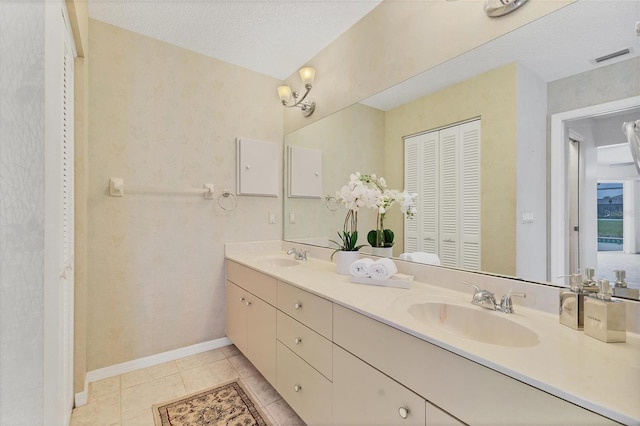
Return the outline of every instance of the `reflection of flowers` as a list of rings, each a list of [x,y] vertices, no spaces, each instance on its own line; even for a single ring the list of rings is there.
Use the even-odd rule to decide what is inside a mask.
[[[357,212],[359,208],[370,208],[375,209],[377,213],[376,230],[372,230],[367,237],[370,244],[374,247],[391,247],[393,243],[393,231],[384,229],[384,221],[385,215],[390,207],[398,201],[402,212],[408,219],[416,213],[415,200],[418,194],[409,194],[406,190],[402,192],[395,190],[388,189],[385,179],[374,174],[370,175],[362,175],[358,172],[350,175],[350,181],[337,192],[337,198],[348,208],[347,219],[351,216],[356,221],[349,224],[351,228],[347,229],[347,221],[346,219],[343,234],[354,232],[357,240]]]

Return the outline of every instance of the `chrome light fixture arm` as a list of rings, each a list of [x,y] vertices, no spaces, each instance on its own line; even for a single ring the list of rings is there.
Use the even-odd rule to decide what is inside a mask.
[[[315,102],[312,100],[307,98],[312,88],[312,84],[315,77],[315,69],[308,67],[306,67],[299,70],[299,74],[306,91],[300,98],[300,92],[292,92],[289,86],[282,86],[278,87],[278,92],[282,105],[289,108],[297,107],[301,109],[304,116],[309,116],[315,111]],[[292,95],[293,97],[293,103],[288,103]]]

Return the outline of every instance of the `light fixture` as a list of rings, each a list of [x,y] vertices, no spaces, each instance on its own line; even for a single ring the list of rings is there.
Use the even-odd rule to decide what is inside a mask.
[[[315,111],[315,102],[310,99],[306,99],[312,88],[312,84],[315,77],[315,68],[306,67],[299,70],[299,74],[306,91],[300,98],[299,92],[292,92],[290,86],[279,86],[277,89],[282,105],[286,107],[296,107],[301,108],[302,112],[305,117],[309,116]],[[290,97],[293,96],[293,104],[289,104]]]
[[[529,0],[487,0],[484,9],[487,16],[494,18],[503,16],[513,12],[523,6]]]

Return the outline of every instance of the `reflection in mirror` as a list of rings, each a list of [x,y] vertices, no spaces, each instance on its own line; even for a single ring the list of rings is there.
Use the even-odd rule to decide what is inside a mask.
[[[637,2],[577,2],[368,99],[285,136],[285,144],[323,150],[323,196],[318,200],[285,198],[284,239],[326,246],[341,228],[346,212],[331,199],[354,171],[383,175],[391,188],[405,188],[405,138],[481,117],[480,188],[480,271],[565,286],[555,275],[593,266],[598,277],[616,281],[614,270],[624,270],[627,287],[640,288],[640,177],[633,167],[627,140],[621,129],[623,122],[640,120],[640,62],[637,39],[633,31],[638,10]],[[405,225],[400,211],[392,210],[385,222],[396,234],[393,256],[405,253]],[[360,214],[360,244],[366,244],[365,232],[374,227],[374,211]],[[630,53],[607,61],[595,62],[595,58],[629,47]],[[570,175],[571,154],[575,155],[576,172]],[[590,22],[586,25],[567,26],[566,22]],[[423,196],[417,203],[434,202]],[[552,127],[560,122],[561,133]],[[568,199],[574,199],[573,214]]]

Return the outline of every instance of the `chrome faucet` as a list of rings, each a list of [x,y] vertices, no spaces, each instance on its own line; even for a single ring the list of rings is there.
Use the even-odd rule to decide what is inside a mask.
[[[287,251],[287,255],[294,255],[295,260],[306,261],[308,260],[307,256],[309,252],[310,251],[295,249],[297,248],[292,248]]]
[[[505,313],[510,314],[510,313],[514,313],[511,297],[514,296],[526,298],[526,293],[514,293],[510,289],[506,294],[502,296],[500,306],[500,310]]]
[[[474,287],[474,292],[471,303],[486,309],[503,312],[509,314],[514,313],[512,300],[510,299],[514,296],[527,298],[525,293],[514,293],[510,290],[504,295],[502,297],[499,306],[497,303],[494,295],[495,294],[487,290],[483,290],[475,284],[464,282],[464,284]]]

